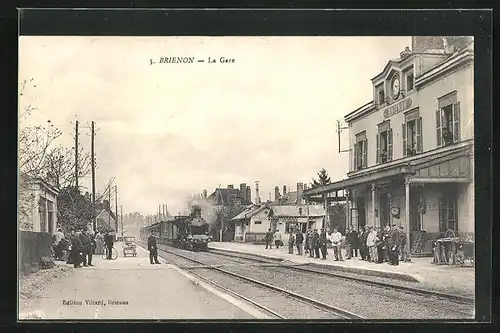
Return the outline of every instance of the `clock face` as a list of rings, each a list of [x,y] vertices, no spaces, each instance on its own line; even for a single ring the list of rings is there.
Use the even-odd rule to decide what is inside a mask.
[[[393,79],[392,84],[392,90],[393,96],[395,99],[399,96],[400,90],[400,81],[399,76],[395,76]]]
[[[393,207],[391,210],[391,214],[394,216],[398,214],[399,213],[399,209],[397,207]]]

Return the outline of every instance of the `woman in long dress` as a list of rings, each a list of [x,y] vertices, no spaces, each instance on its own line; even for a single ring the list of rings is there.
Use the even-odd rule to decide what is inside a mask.
[[[98,255],[102,255],[104,252],[104,238],[100,231],[98,232],[95,239],[96,239],[96,247],[95,254]]]

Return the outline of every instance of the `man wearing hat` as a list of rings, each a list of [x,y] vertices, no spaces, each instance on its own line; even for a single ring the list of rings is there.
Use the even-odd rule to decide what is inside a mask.
[[[392,229],[390,232],[388,242],[390,262],[391,265],[399,265],[399,259],[400,237],[400,233],[399,233],[397,225],[393,224],[395,225],[392,225]]]

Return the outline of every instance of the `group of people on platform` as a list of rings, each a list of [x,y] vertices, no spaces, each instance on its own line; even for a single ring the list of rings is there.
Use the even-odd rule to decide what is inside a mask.
[[[291,229],[288,235],[288,244],[289,254],[294,254],[296,249],[297,255],[303,255],[303,252],[311,258],[326,260],[328,252],[327,249],[331,244],[335,261],[344,261],[342,253],[344,250],[345,259],[348,260],[359,255],[361,260],[374,263],[380,263],[387,262],[392,265],[399,265],[399,261],[406,261],[407,256],[406,251],[406,246],[407,238],[402,226],[392,225],[393,226],[386,225],[384,229],[377,227],[368,226],[360,227],[357,231],[353,228],[348,228],[343,235],[335,226],[332,233],[329,228],[321,229],[308,229],[305,234],[298,229]],[[269,229],[265,237],[266,249],[272,249],[273,244],[278,248],[284,245],[282,240],[283,236],[279,230],[274,233]]]
[[[99,231],[94,234],[93,232],[89,232],[87,228],[82,229],[72,229],[69,236],[65,236],[61,229],[58,229],[54,234],[52,239],[53,243],[52,247],[54,254],[55,260],[67,260],[67,264],[73,264],[75,268],[79,268],[83,266],[93,266],[92,261],[92,255],[103,255],[107,247],[107,259],[111,259],[112,250],[114,241],[113,230],[103,231]],[[65,257],[65,253],[69,254]]]

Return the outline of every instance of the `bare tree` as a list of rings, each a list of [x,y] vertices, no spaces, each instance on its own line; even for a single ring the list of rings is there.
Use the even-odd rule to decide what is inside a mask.
[[[52,178],[58,188],[63,188],[75,186],[76,182],[75,175],[75,163],[74,154],[75,148],[70,149],[60,146],[56,146],[47,153],[45,161],[46,165],[45,172],[45,178]],[[91,169],[90,156],[88,153],[84,153],[82,148],[79,148],[78,162],[78,177],[81,178],[88,176]]]

